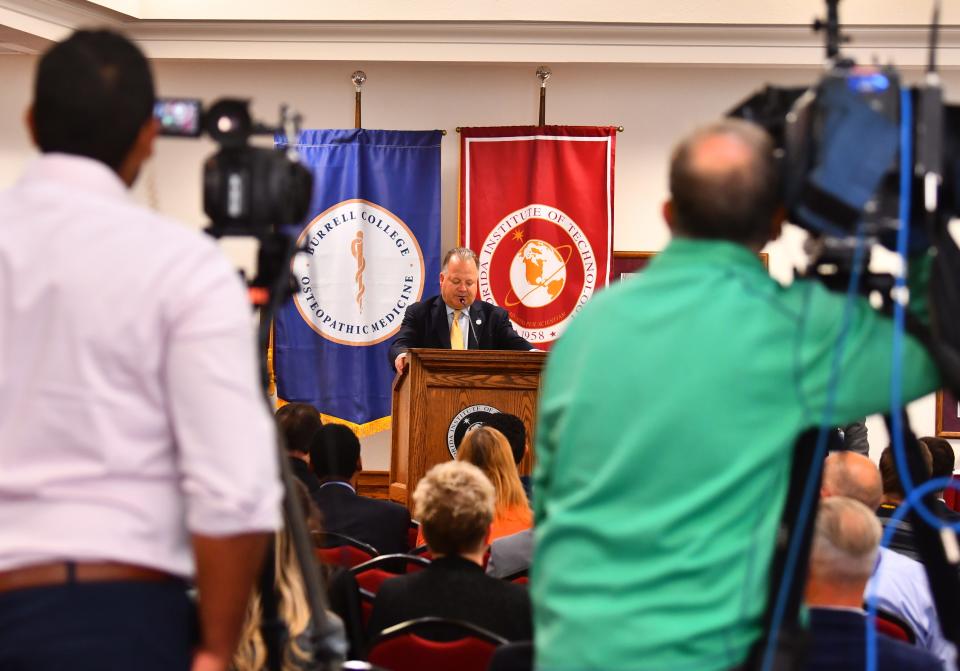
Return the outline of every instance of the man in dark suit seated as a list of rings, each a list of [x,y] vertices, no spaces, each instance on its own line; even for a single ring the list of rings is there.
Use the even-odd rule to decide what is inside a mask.
[[[918,439],[929,449],[932,459],[932,478],[952,478],[955,466],[955,454],[950,442],[942,438],[932,437],[925,437]],[[937,494],[937,498],[931,512],[952,523],[960,521],[960,514],[948,507],[944,499],[944,490],[939,490]]]
[[[312,438],[323,425],[319,413],[313,406],[303,403],[289,403],[276,410],[275,417],[280,432],[284,439],[292,472],[307,488],[312,498],[320,487],[321,483],[309,466],[309,451]]]
[[[326,424],[316,433],[310,445],[311,467],[322,484],[313,497],[322,514],[322,524],[325,531],[346,535],[373,546],[380,554],[404,553],[409,549],[408,534],[410,515],[406,508],[393,502],[362,497],[356,493],[356,478],[362,467],[359,440],[350,428],[338,424]]]
[[[469,463],[454,461],[435,466],[420,480],[413,495],[414,508],[434,560],[425,570],[386,580],[377,594],[368,628],[371,638],[388,627],[412,619],[431,616],[467,621],[511,640],[528,640],[532,638],[531,607],[527,588],[484,575],[482,562],[495,509],[494,487],[478,468]]]
[[[389,349],[389,359],[399,373],[407,364],[406,351],[411,348],[430,348],[528,351],[535,348],[514,330],[506,310],[482,300],[476,300],[479,270],[476,254],[470,249],[460,247],[449,250],[444,258],[440,275],[440,295],[408,305],[400,330]]]
[[[822,499],[815,525],[805,597],[809,609],[811,642],[807,654],[805,669],[809,671],[848,671],[865,668],[866,646],[866,617],[862,607],[864,589],[873,569],[881,536],[881,527],[874,513],[859,501],[840,496]],[[941,661],[924,650],[877,634],[878,671],[941,671]]]

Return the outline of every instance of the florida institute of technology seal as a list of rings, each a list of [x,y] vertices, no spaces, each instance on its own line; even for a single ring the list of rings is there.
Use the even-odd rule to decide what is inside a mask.
[[[506,215],[492,228],[478,251],[479,263],[479,293],[481,298],[507,309],[518,333],[531,342],[549,343],[559,337],[569,321],[593,295],[597,284],[598,269],[593,249],[586,235],[570,217],[558,208],[542,204],[530,204]]]
[[[424,282],[424,260],[418,242],[404,222],[386,208],[362,199],[352,199],[338,203],[316,217],[305,227],[297,242],[303,250],[292,262],[292,270],[299,289],[295,297],[295,306],[306,323],[323,338],[342,345],[361,346],[374,345],[390,338],[398,331],[407,305],[421,299]]]

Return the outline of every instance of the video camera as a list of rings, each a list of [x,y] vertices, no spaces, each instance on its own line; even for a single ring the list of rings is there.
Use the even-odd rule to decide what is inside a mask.
[[[211,220],[210,234],[219,237],[228,235],[262,237],[285,226],[301,222],[308,213],[312,191],[313,181],[310,171],[301,164],[295,149],[277,149],[250,146],[249,141],[253,135],[275,135],[282,132],[287,137],[298,137],[300,116],[288,114],[286,106],[281,107],[279,125],[272,127],[253,121],[249,109],[249,101],[237,99],[219,99],[205,111],[200,100],[185,98],[161,98],[155,103],[154,116],[160,122],[160,135],[179,137],[198,137],[205,132],[220,146],[219,151],[205,162],[203,170],[203,198],[204,210]]]
[[[935,59],[940,5],[934,11],[928,68],[922,85],[908,88],[894,67],[861,66],[840,54],[840,44],[846,40],[839,29],[838,0],[827,0],[827,20],[814,23],[814,28],[826,34],[827,71],[815,86],[795,88],[769,86],[738,104],[727,114],[758,123],[772,135],[781,162],[783,197],[788,221],[811,232],[809,273],[832,289],[843,290],[858,258],[857,271],[863,279],[861,292],[879,291],[887,311],[893,302],[894,277],[867,273],[873,242],[894,250],[903,222],[910,227],[905,253],[913,257],[927,253],[934,255],[930,285],[931,331],[917,335],[933,350],[949,387],[960,389],[960,321],[955,318],[960,310],[960,250],[948,229],[948,222],[960,212],[960,106],[945,105]],[[907,175],[900,165],[909,166]]]
[[[923,83],[909,88],[894,67],[861,66],[840,55],[841,35],[837,0],[827,0],[827,18],[813,26],[826,34],[827,71],[811,88],[768,87],[736,105],[728,114],[762,125],[772,136],[780,160],[783,202],[788,220],[810,232],[811,262],[805,274],[823,282],[829,289],[875,293],[883,299],[881,310],[901,314],[906,329],[926,346],[939,368],[944,386],[960,392],[960,261],[960,250],[949,230],[949,221],[960,214],[960,107],[946,105],[935,63],[940,0],[935,0],[928,66]],[[813,456],[825,454],[820,428],[797,438],[790,488],[771,567],[770,596],[764,618],[765,635],[752,654],[750,669],[800,669],[805,637],[799,616],[807,557],[812,536],[813,510],[822,464]],[[948,557],[949,536],[926,524],[917,510],[908,513],[934,598],[942,631],[948,640],[960,645],[960,618],[951,607],[960,591],[956,561]],[[870,249],[875,243],[902,253],[904,264],[932,256],[929,296],[909,296],[922,305],[929,298],[929,327],[904,310],[908,292],[896,290],[905,278],[869,273]],[[896,466],[904,481],[923,482],[923,463],[903,408],[895,407],[885,417],[892,443],[904,447]],[[924,505],[933,501],[928,493]]]

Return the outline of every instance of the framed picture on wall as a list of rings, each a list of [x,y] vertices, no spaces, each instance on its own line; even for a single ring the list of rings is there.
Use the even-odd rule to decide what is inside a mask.
[[[643,269],[655,255],[657,252],[630,251],[618,252],[614,250],[611,277],[611,283],[625,278]]]
[[[611,283],[618,281],[642,270],[656,254],[658,252],[634,251],[614,251],[611,276]],[[769,269],[769,254],[762,251],[759,255],[763,263],[765,268]]]
[[[937,391],[936,400],[936,434],[939,437],[950,438],[960,438],[960,401],[954,397],[952,393],[945,390]]]

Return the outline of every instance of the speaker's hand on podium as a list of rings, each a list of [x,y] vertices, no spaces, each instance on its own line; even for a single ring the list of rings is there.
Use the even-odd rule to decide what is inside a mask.
[[[405,352],[398,355],[395,360],[395,368],[398,373],[402,373],[406,367],[408,356]]]

